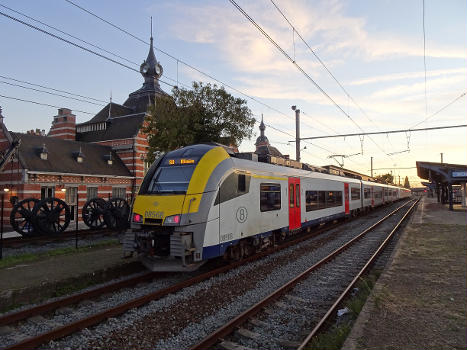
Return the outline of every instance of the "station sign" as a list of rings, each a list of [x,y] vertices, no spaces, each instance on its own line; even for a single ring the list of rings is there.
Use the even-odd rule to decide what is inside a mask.
[[[467,171],[452,171],[451,177],[452,176],[454,178],[467,177]]]

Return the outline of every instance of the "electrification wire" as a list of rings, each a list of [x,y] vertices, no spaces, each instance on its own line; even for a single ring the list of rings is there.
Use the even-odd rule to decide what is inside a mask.
[[[154,46],[155,50],[178,62],[204,76],[234,91],[248,99],[265,107],[272,111],[277,113],[288,118],[294,118],[289,115],[279,110],[236,88],[231,85],[224,82],[216,78],[210,74],[205,72],[198,68],[171,54],[166,51]],[[105,23],[127,35],[140,42],[148,46],[148,42],[141,38],[133,34],[119,26],[83,7],[70,0],[64,0],[68,3]],[[312,126],[308,125],[309,127],[313,128]]]
[[[19,84],[10,83],[5,81],[0,81],[0,83],[22,88],[48,94],[74,100],[91,104],[100,106],[104,106],[103,104],[89,101],[82,99],[64,95],[56,93],[46,91],[30,87],[23,86]]]
[[[191,69],[216,82],[226,87],[259,104],[264,106],[273,111],[288,118],[292,118],[291,116],[251,96],[232,86],[193,66],[180,59],[169,53],[155,46],[154,49],[159,52],[180,63]],[[148,44],[145,40],[133,34],[117,25],[70,0],[64,0],[68,3],[72,5],[116,29],[133,38],[146,45]],[[303,122],[303,125],[309,127],[309,128],[319,130],[305,122]],[[169,79],[175,82],[176,80],[168,78]]]
[[[107,101],[102,100],[82,95],[69,92],[70,91],[61,90],[53,88],[38,84],[33,83],[26,81],[20,80],[13,78],[1,75],[0,74],[0,78],[1,78],[14,81],[21,83],[39,87],[46,89],[48,89],[54,91],[68,94],[74,96],[80,97],[85,99],[92,100],[100,102],[107,103]]]
[[[43,103],[38,102],[30,100],[23,99],[9,96],[1,95],[0,93],[0,97],[19,101],[24,102],[26,102],[38,105],[56,108],[62,108],[62,107],[54,105]],[[91,115],[95,115],[95,113],[88,112],[80,110],[73,109],[73,111]]]
[[[438,114],[463,97],[466,96],[467,92],[464,92],[459,96],[455,98],[455,99],[444,106],[440,109],[429,116],[427,117],[423,120],[417,123],[410,127],[410,129],[411,129],[425,122]]]
[[[312,48],[308,43],[301,35],[296,28],[277,5],[274,0],[270,0],[273,5],[276,9],[282,16],[305,45],[323,67],[329,74],[332,78],[339,86],[345,94],[369,121],[378,129],[379,129],[375,123],[368,115],[363,109],[349,93],[335,76],[321,59]],[[391,141],[389,141],[391,144],[392,145]]]
[[[340,111],[359,129],[363,132],[364,131],[360,126],[348,113],[344,111],[340,105],[328,94],[326,92],[307,72],[295,61],[287,53],[257,22],[250,16],[233,0],[228,0],[262,33],[276,48],[308,79],[328,100]],[[382,149],[380,145],[373,140],[371,141],[387,156],[393,161],[392,157],[388,156],[386,152]]]
[[[422,14],[423,40],[423,52],[424,72],[424,82],[425,90],[424,88],[425,98],[425,116],[429,115],[428,114],[427,90],[427,78],[426,57],[426,43],[425,22],[425,0],[422,0]]]
[[[93,44],[87,41],[75,36],[55,27],[41,21],[23,13],[19,11],[13,9],[2,4],[0,4],[0,6],[9,10],[15,13],[25,17],[42,25],[46,27],[68,36],[74,39],[93,47],[103,51],[116,57],[138,66],[139,66],[139,64],[119,55],[115,53],[105,49],[95,44]]]
[[[52,37],[59,40],[76,47],[88,52],[102,58],[119,65],[135,72],[139,73],[139,70],[138,70],[118,61],[85,47],[59,36],[26,22],[0,11],[0,15],[2,15],[12,20],[22,24],[32,29],[36,30]],[[162,80],[158,80],[167,85],[174,87],[175,86]]]

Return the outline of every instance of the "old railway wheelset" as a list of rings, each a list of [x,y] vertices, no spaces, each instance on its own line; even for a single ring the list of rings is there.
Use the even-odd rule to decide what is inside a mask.
[[[69,224],[71,219],[71,213],[69,205],[64,201],[58,198],[50,197],[41,200],[34,198],[27,198],[16,203],[13,208],[10,215],[10,223],[14,230],[25,237],[59,234],[65,231]],[[91,229],[97,229],[106,227],[110,229],[118,229],[125,228],[127,224],[130,209],[127,201],[122,198],[112,198],[108,200],[101,198],[94,198],[87,201],[82,209],[82,217],[85,224]]]

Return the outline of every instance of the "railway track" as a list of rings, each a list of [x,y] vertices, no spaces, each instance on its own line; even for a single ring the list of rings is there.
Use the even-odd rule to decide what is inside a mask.
[[[60,338],[101,322],[109,318],[117,316],[131,309],[136,308],[163,297],[176,292],[217,275],[224,273],[239,266],[253,261],[318,235],[328,230],[341,226],[343,223],[335,223],[324,227],[285,243],[282,245],[259,253],[241,261],[221,267],[200,275],[143,296],[121,304],[117,306],[81,319],[72,323],[56,327],[48,331],[20,341],[0,349],[10,350],[17,349],[31,349],[53,340]],[[76,294],[51,302],[32,307],[27,309],[5,315],[0,318],[0,327],[6,326],[36,318],[47,323],[46,319],[43,320],[41,315],[47,314],[59,309],[62,309],[71,305],[90,300],[109,293],[136,285],[140,283],[146,282],[163,275],[168,275],[168,273],[159,273],[151,272],[141,276],[121,281],[88,291]]]
[[[112,288],[115,290],[142,282],[143,281],[123,282],[124,286],[107,286],[100,290],[92,291],[82,295],[78,294],[68,298],[64,301],[60,301],[42,305],[34,308],[34,310],[24,310],[19,312],[18,315],[11,314],[4,317],[0,318],[0,325],[9,325],[16,323],[26,322],[36,317],[36,321],[47,323],[46,331],[36,335],[21,339],[13,343],[10,342],[4,349],[29,349],[34,348],[51,341],[71,334],[97,324],[103,321],[120,315],[132,309],[137,308],[156,300],[209,279],[214,276],[220,275],[237,268],[242,265],[258,260],[270,254],[283,250],[300,242],[305,241],[326,231],[339,227],[343,224],[341,223],[331,225],[327,225],[311,233],[306,234],[277,247],[262,252],[241,261],[215,269],[188,279],[151,292],[135,298],[131,298],[127,301],[99,312],[93,313],[87,316],[66,324],[55,324],[54,326],[55,321],[50,321],[45,317],[55,309],[82,302],[89,302],[89,298],[95,298],[99,295],[110,292]],[[148,280],[157,276],[147,276]]]
[[[304,349],[311,340],[335,313],[338,307],[359,279],[375,261],[384,249],[402,223],[419,201],[406,203],[340,247],[318,262],[289,281],[260,301],[234,318],[190,348],[192,350],[222,348],[230,350],[273,349]],[[375,248],[369,253],[364,253],[368,246]],[[382,231],[390,231],[385,237],[381,236]],[[387,223],[391,223],[390,229],[382,225]],[[355,256],[365,256],[365,258],[356,260]],[[401,210],[411,204],[405,212]],[[313,329],[308,333],[303,333],[308,329]]]

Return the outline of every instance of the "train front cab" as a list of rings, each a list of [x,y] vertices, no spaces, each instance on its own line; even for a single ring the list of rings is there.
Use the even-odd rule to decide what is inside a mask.
[[[134,250],[141,256],[143,264],[151,270],[156,271],[176,271],[196,269],[202,262],[204,235],[207,223],[208,212],[217,190],[217,184],[208,183],[211,175],[219,164],[230,157],[222,147],[210,145],[194,145],[170,152],[156,161],[151,167],[142,184],[133,206],[131,231],[127,237],[134,237]]]

